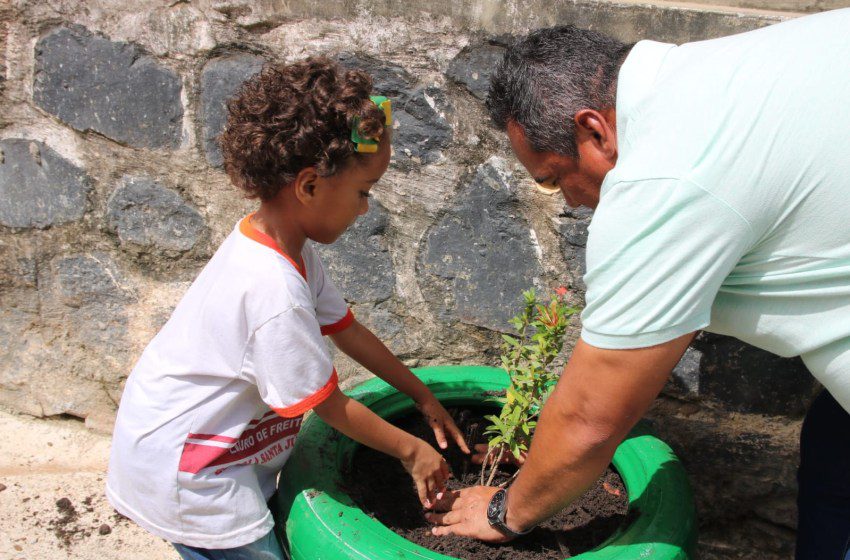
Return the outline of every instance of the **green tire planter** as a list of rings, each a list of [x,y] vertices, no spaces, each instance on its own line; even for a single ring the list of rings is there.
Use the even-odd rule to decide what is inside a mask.
[[[312,415],[303,425],[295,451],[282,471],[274,508],[278,522],[284,524],[293,560],[367,559],[371,560],[450,559],[406,540],[360,510],[345,492],[342,473],[349,464],[359,444],[333,430],[316,415]],[[629,509],[639,512],[633,521],[595,549],[574,557],[581,560],[691,560],[696,540],[695,513],[687,477],[677,458],[666,444],[639,425],[618,448],[612,462],[621,475],[629,494]],[[497,398],[484,393],[503,390],[510,380],[502,369],[471,366],[444,366],[413,370],[445,405],[500,405]],[[413,401],[376,377],[352,389],[348,394],[386,419],[394,418],[414,411]]]

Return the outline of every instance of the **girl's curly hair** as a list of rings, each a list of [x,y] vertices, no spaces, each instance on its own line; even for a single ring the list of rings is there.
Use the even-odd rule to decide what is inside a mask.
[[[361,136],[375,138],[383,132],[385,114],[369,98],[372,88],[372,77],[361,71],[344,69],[337,63],[325,57],[312,57],[294,64],[269,64],[242,85],[241,90],[227,102],[228,115],[225,129],[220,138],[225,170],[234,184],[245,192],[247,197],[266,201],[275,197],[280,189],[292,182],[303,168],[315,166],[320,176],[330,176],[342,170],[352,157],[366,157],[354,151],[354,145],[350,138],[353,124],[359,118],[358,131]]]

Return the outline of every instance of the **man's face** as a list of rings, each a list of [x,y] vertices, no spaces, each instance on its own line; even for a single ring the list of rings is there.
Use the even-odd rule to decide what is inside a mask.
[[[616,133],[613,126],[613,111],[607,120],[603,114],[592,111],[590,116],[580,125],[577,121],[576,134],[579,155],[577,159],[549,152],[536,152],[531,147],[522,126],[514,121],[508,121],[507,132],[514,153],[536,182],[542,185],[559,188],[570,207],[584,206],[595,209],[599,201],[601,185],[606,175],[616,164]]]

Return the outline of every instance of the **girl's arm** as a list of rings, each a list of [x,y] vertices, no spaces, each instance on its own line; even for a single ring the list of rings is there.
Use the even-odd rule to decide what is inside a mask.
[[[450,475],[449,467],[442,456],[424,441],[390,424],[378,416],[362,404],[348,397],[337,389],[314,409],[322,420],[347,436],[367,446],[399,459],[414,480],[420,500],[425,508],[430,508],[445,489],[447,479]]]
[[[447,447],[446,434],[450,436],[465,453],[469,453],[469,449],[461,433],[448,413],[425,384],[414,375],[404,364],[400,362],[372,332],[355,319],[351,326],[338,333],[330,335],[336,346],[342,351],[374,374],[413,399],[434,431],[439,446],[444,449]]]

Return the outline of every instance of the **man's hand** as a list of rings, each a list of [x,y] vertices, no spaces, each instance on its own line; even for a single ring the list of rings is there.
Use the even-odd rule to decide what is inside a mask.
[[[448,412],[434,395],[429,392],[428,396],[420,402],[417,402],[416,406],[423,415],[428,424],[433,430],[438,444],[441,449],[447,449],[448,445],[447,440],[447,436],[453,440],[463,452],[469,454],[470,451],[461,432],[453,420]]]
[[[511,539],[498,530],[490,526],[487,517],[487,509],[491,499],[499,488],[493,487],[476,486],[450,493],[450,498],[442,500],[436,505],[438,509],[451,509],[445,513],[426,513],[426,519],[437,526],[432,528],[432,534],[437,536],[454,535],[469,537],[492,543],[502,543],[507,542]]]

